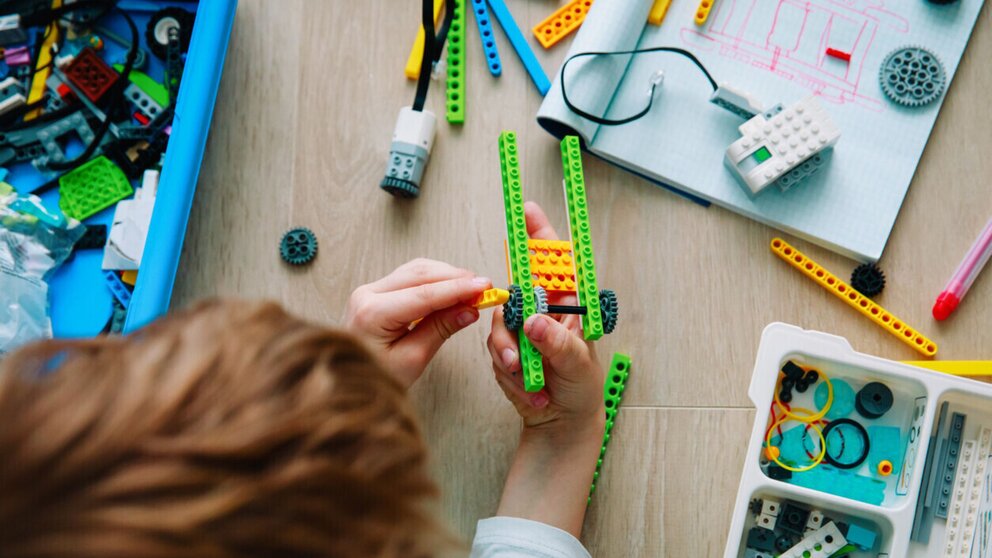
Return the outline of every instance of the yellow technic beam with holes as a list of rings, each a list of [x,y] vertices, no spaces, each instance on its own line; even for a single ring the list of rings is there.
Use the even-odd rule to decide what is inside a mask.
[[[648,19],[648,23],[655,25],[660,25],[664,19],[672,0],[655,0],[654,4],[649,12]]]
[[[968,377],[985,376],[992,376],[992,361],[905,361],[902,363],[952,375]]]
[[[711,10],[716,0],[701,0],[697,8],[694,19],[696,25],[702,26],[707,20]]]
[[[53,22],[46,31],[47,35],[40,49],[36,63],[36,69],[32,80],[27,98],[27,104],[35,103],[43,99],[46,88],[46,81],[51,73],[52,59],[52,47],[58,43],[60,30],[57,22]],[[42,109],[36,108],[25,114],[24,121],[30,121],[40,116]],[[53,9],[61,7],[63,0],[53,0],[51,5]]]
[[[820,266],[801,252],[780,238],[773,238],[770,247],[772,252],[824,288],[870,319],[878,325],[920,353],[932,357],[937,353],[937,345],[874,302],[861,294],[855,289]]]
[[[413,80],[417,80],[421,69],[424,45],[426,38],[425,30],[422,23],[419,28],[407,60],[404,72],[407,78]],[[437,25],[441,13],[441,9],[444,4],[444,0],[434,0],[434,15],[435,25]]]
[[[557,10],[533,28],[533,32],[539,43],[545,48],[549,48],[580,27],[591,5],[594,0],[573,0]]]
[[[531,271],[537,284],[549,292],[576,292],[576,286],[573,247],[570,241],[528,239],[528,246],[530,253]]]

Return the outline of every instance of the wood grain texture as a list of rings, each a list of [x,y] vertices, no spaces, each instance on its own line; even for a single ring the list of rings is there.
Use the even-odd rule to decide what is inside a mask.
[[[448,261],[505,283],[504,236],[496,139],[503,128],[518,131],[525,194],[545,207],[560,232],[566,224],[558,145],[533,120],[541,99],[499,29],[496,34],[504,65],[503,77],[493,78],[484,67],[475,24],[467,26],[468,111],[464,126],[451,126],[439,119],[437,140],[418,201],[395,200],[378,189],[398,108],[412,101],[414,87],[401,72],[419,20],[419,1],[241,0],[174,297],[176,307],[213,295],[273,298],[311,319],[339,324],[350,290],[419,255]],[[586,540],[594,556],[716,556],[723,547],[753,412],[745,395],[761,330],[770,322],[783,321],[848,337],[857,350],[893,359],[916,359],[915,353],[776,259],[767,246],[775,231],[718,208],[705,209],[588,156],[584,159],[600,285],[618,291],[622,317],[617,332],[597,344],[604,365],[614,350],[633,355],[635,363],[602,483],[586,525]],[[929,315],[931,303],[992,211],[992,128],[987,117],[987,94],[992,88],[992,9],[986,6],[952,85],[881,264],[890,280],[878,302],[939,343],[945,359],[992,358],[992,272],[980,278],[952,320],[938,326]],[[494,512],[519,425],[494,382],[484,346],[490,314],[485,311],[482,322],[451,340],[413,391],[434,456],[434,468],[444,490],[443,515],[458,533],[470,538],[476,521]],[[282,265],[276,249],[280,236],[290,226],[309,226],[319,237],[321,251],[312,266],[298,270]],[[557,1],[507,0],[521,27],[527,29],[555,10]],[[847,276],[856,263],[805,242],[788,240],[839,276]],[[529,39],[549,75],[555,71],[568,46],[545,50]],[[443,83],[433,84],[427,107],[443,116]]]

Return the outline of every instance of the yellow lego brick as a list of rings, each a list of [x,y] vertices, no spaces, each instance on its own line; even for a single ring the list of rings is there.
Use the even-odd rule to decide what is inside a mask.
[[[493,288],[487,290],[480,294],[478,298],[472,304],[475,309],[483,309],[501,305],[505,303],[509,300],[510,294],[508,290]]]
[[[539,43],[545,48],[549,48],[574,31],[581,25],[591,5],[594,0],[573,0],[557,10],[532,29]]]
[[[132,286],[136,285],[137,275],[137,270],[127,270],[122,272],[121,278],[122,282]]]
[[[404,72],[407,78],[413,80],[417,80],[421,70],[424,44],[425,42],[425,30],[422,23],[419,28],[407,60]],[[435,25],[437,25],[441,13],[441,9],[444,4],[444,0],[434,0],[434,15]]]
[[[53,22],[46,31],[45,39],[38,53],[38,58],[36,62],[36,69],[32,79],[27,99],[28,105],[42,101],[46,88],[46,81],[51,73],[52,59],[52,48],[59,40],[60,27]],[[29,121],[39,117],[42,109],[36,108],[25,114],[24,120]],[[61,7],[63,0],[53,0],[51,4],[52,9]]]
[[[694,19],[696,25],[702,26],[707,20],[711,10],[716,0],[701,0],[697,8]]]
[[[992,376],[992,361],[904,361],[904,364],[919,367],[952,375],[968,377],[985,376]]]
[[[573,247],[569,241],[559,241],[528,239],[528,246],[530,253],[531,270],[535,283],[549,292],[576,292],[576,286]]]
[[[662,22],[670,6],[672,0],[656,0],[649,12],[648,19],[648,23],[655,25],[660,25]]]
[[[826,289],[884,329],[920,353],[932,357],[937,353],[937,345],[874,302],[838,278],[780,238],[773,238],[770,247],[772,252],[821,286]]]

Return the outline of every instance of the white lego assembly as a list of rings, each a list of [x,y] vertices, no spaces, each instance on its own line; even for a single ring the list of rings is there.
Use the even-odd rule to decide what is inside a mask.
[[[403,107],[399,114],[393,136],[385,176],[380,185],[385,190],[394,195],[402,197],[418,197],[420,182],[430,154],[436,132],[436,116],[430,111],[416,111],[409,107]]]
[[[822,160],[815,157],[833,147],[840,136],[840,131],[813,95],[777,113],[770,111],[753,117],[738,128],[743,136],[726,150],[725,162],[750,195],[755,195],[782,178],[786,179],[782,185],[785,189],[796,181],[788,176],[793,171],[804,177],[816,170]]]
[[[102,265],[103,270],[135,270],[139,268],[154,206],[159,178],[159,170],[147,170],[144,174],[141,187],[136,189],[133,199],[120,201],[116,207],[105,250]]]

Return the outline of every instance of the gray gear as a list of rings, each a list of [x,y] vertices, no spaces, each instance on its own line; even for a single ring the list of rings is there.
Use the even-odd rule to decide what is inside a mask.
[[[510,292],[510,297],[503,306],[504,318],[504,322],[508,330],[513,331],[519,330],[523,325],[523,290],[517,285],[510,285],[508,289]]]
[[[547,314],[549,310],[548,297],[546,290],[540,286],[535,286],[534,289],[536,312],[540,314]]]
[[[947,81],[946,73],[939,59],[931,52],[919,46],[909,46],[897,49],[887,55],[881,64],[879,78],[881,87],[886,96],[894,102],[907,107],[917,107],[925,105],[937,99],[945,90]]]

